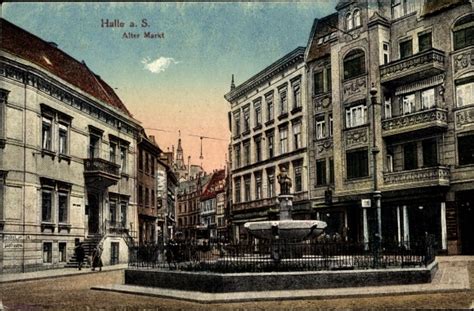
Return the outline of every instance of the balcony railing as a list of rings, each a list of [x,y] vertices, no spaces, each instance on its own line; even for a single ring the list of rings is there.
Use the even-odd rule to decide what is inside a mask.
[[[381,83],[394,82],[398,81],[404,83],[427,77],[438,73],[444,71],[445,61],[445,52],[435,49],[431,49],[413,55],[409,57],[394,61],[380,67]]]
[[[428,110],[424,110],[410,114],[399,116],[393,118],[387,119],[382,121],[382,127],[383,133],[382,132],[383,137],[396,135],[420,130],[429,128],[430,129],[439,128],[443,129],[447,128],[447,110],[438,108],[433,108]]]
[[[413,188],[418,187],[441,186],[449,186],[450,180],[450,171],[448,167],[442,166],[437,166],[435,167],[430,167],[411,170],[385,173],[383,177],[385,186],[391,188]]]
[[[106,187],[117,183],[120,178],[120,166],[116,164],[106,160],[98,158],[89,158],[84,160],[84,174],[86,178],[86,184],[95,184],[95,186],[99,186]]]

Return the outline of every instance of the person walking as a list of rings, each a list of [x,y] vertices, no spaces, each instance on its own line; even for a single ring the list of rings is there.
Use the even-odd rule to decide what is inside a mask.
[[[100,246],[97,246],[94,250],[92,256],[92,271],[95,271],[95,268],[98,267],[100,272],[102,270],[102,266],[103,266],[101,258],[102,250]]]
[[[85,252],[81,242],[79,242],[75,249],[75,255],[78,262],[78,270],[81,270],[82,268],[83,263],[85,256]]]

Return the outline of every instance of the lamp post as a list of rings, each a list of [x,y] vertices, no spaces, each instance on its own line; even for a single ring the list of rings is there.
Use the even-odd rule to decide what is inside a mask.
[[[376,143],[376,129],[375,116],[377,101],[377,90],[375,86],[373,82],[370,90],[371,100],[372,124],[372,148],[371,150],[373,162],[373,201],[376,208],[377,230],[378,237],[381,241],[382,238],[381,209],[381,193],[378,189],[377,163],[377,155],[380,151]]]

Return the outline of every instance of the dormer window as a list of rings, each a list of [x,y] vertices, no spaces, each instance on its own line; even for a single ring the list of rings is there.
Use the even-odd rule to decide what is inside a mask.
[[[350,12],[347,13],[345,18],[346,22],[346,29],[349,30],[356,28],[361,26],[361,18],[360,9],[355,9],[354,11]]]

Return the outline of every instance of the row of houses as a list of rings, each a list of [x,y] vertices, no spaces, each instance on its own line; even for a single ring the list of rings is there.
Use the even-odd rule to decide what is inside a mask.
[[[92,249],[98,245],[103,247],[102,258],[105,264],[127,263],[128,259],[128,247],[140,244],[164,242],[174,235],[176,192],[180,176],[173,152],[163,152],[153,137],[146,134],[139,121],[134,118],[112,88],[82,61],[78,61],[59,49],[55,43],[45,41],[1,18],[0,93],[0,273],[56,268],[63,267],[74,258],[74,248],[81,241],[89,255]]]
[[[243,227],[244,222],[270,219],[276,205],[279,186],[275,177],[283,167],[288,171],[293,181],[294,206],[293,219],[320,219],[327,222],[327,234],[341,236],[347,241],[369,242],[376,233],[385,241],[409,243],[428,234],[435,235],[439,251],[451,254],[474,254],[474,233],[470,221],[474,216],[474,18],[472,1],[463,0],[422,1],[400,0],[394,1],[344,0],[338,2],[334,13],[315,20],[306,46],[295,49],[236,87],[232,76],[231,91],[224,96],[230,104],[231,158],[231,208],[229,216],[233,239],[237,241],[250,239]]]

